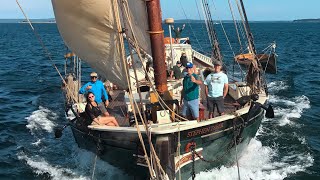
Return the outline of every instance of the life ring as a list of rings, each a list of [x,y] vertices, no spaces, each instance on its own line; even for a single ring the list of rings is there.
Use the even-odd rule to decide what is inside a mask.
[[[192,142],[187,143],[185,147],[185,152],[187,153],[191,151],[191,146],[194,146],[196,149],[196,143],[192,141]]]

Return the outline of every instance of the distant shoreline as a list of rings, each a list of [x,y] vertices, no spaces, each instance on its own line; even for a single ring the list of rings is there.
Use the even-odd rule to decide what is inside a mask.
[[[298,22],[296,23],[303,22],[316,23],[320,23],[320,18],[316,19],[299,19],[292,21],[294,22]]]
[[[320,18],[316,18],[318,19],[305,19],[287,20],[267,20],[255,21],[253,20],[248,22],[251,23],[293,23],[320,23]],[[46,19],[30,19],[31,23],[56,23],[56,20],[53,18],[50,18]],[[0,19],[0,23],[29,23],[24,19]],[[186,19],[179,19],[174,21],[176,22],[174,23],[202,23],[206,22],[204,20]],[[221,20],[223,24],[224,23],[233,23],[233,20]],[[219,23],[220,23],[220,20],[214,20],[214,22]]]

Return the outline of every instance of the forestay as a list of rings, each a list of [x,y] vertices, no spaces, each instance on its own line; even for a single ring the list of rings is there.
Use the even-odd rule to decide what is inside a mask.
[[[89,0],[85,1],[81,0],[52,0],[53,7],[58,28],[61,35],[66,45],[82,59],[88,63],[90,67],[97,71],[99,75],[115,83],[122,88],[127,88],[128,86],[125,76],[123,65],[120,59],[120,53],[119,36],[122,34],[118,32],[116,21],[116,12],[114,8],[114,0]],[[145,9],[145,2],[140,0],[131,0],[128,2],[129,8],[129,14],[135,35],[140,47],[147,51],[151,55],[149,34],[147,34],[148,26],[147,13]],[[128,28],[127,23],[122,18],[121,22]],[[129,30],[127,36],[132,38],[132,34]],[[120,14],[117,16],[125,17]]]

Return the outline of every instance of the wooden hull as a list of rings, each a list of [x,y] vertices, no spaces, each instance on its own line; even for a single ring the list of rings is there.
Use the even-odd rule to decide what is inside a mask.
[[[240,134],[237,138],[240,143],[237,145],[238,157],[248,144],[250,140],[254,137],[259,127],[264,114],[264,110],[257,106],[253,106],[249,112],[237,118],[233,118],[218,122],[213,122],[204,126],[186,129],[180,131],[180,156],[178,156],[177,148],[179,132],[174,132],[159,134],[152,133],[152,141],[163,168],[171,179],[179,179],[179,174],[181,174],[181,179],[188,179],[194,163],[194,169],[195,173],[223,165],[230,165],[234,163],[235,153],[234,134],[235,130]],[[91,130],[80,127],[76,121],[71,126],[76,141],[79,147],[93,152],[98,154],[99,158],[107,162],[123,171],[123,173],[138,179],[146,179],[150,176],[143,157],[143,153],[137,133],[132,131],[125,132],[103,131]],[[195,155],[195,162],[192,161],[192,150],[190,153],[190,144],[195,145],[195,152],[205,160],[211,162],[205,162]],[[145,134],[142,134],[146,144],[147,152],[149,152],[148,142]],[[234,129],[234,121],[237,127]]]
[[[272,74],[276,74],[277,72],[276,56],[277,55],[273,53],[269,55],[270,54],[257,54],[257,58],[258,58],[260,63],[261,63],[263,70],[266,70],[266,72]],[[249,54],[250,53],[246,54],[241,54],[236,56],[235,59],[239,64],[249,66],[254,59],[254,58],[253,54]]]

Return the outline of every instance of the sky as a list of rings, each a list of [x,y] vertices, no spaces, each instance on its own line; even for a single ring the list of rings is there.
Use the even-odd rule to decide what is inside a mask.
[[[320,0],[243,0],[245,5],[249,21],[259,21],[272,20],[270,21],[285,20],[304,19],[311,18],[320,18],[320,13],[319,9],[320,5]],[[161,0],[162,11],[163,19],[170,17],[177,19],[203,19],[203,16],[200,4],[201,0]],[[50,0],[18,0],[29,18],[34,19],[38,19],[53,18],[54,16]],[[24,19],[23,15],[18,6],[15,0],[0,0],[0,19]],[[228,4],[228,0],[207,0],[211,5],[213,19],[229,20],[232,19]],[[197,6],[198,5],[200,13],[200,17]],[[234,10],[236,10],[236,6],[233,6]],[[234,2],[234,0],[229,1]]]

